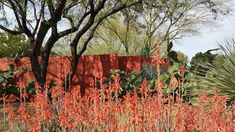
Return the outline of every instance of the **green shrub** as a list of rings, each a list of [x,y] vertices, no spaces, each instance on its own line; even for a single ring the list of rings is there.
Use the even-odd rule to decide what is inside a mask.
[[[26,70],[28,70],[24,68],[17,70],[16,71],[13,64],[10,64],[8,70],[3,72],[0,72],[0,97],[4,96],[2,95],[8,96],[12,94],[13,95],[14,95],[19,98],[20,96],[20,90],[18,86],[15,81],[16,81],[16,76],[17,74]],[[24,87],[26,91],[25,91],[29,96],[31,95],[35,95],[36,93],[35,87],[35,83],[34,81],[30,81],[28,84],[23,86]]]
[[[220,94],[224,95],[228,95],[230,99],[230,101],[234,101],[235,99],[235,42],[232,38],[232,40],[228,40],[224,43],[226,44],[220,44],[220,47],[221,51],[220,51],[218,56],[215,59],[213,63],[205,63],[203,66],[209,70],[203,79],[203,87],[207,90],[211,92],[215,90],[213,89],[216,88],[218,89]],[[209,88],[210,86],[210,90]]]

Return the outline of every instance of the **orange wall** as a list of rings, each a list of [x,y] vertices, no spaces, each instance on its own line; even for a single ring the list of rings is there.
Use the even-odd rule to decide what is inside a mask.
[[[84,92],[84,89],[90,87],[91,82],[92,82],[96,79],[98,80],[104,77],[107,77],[110,70],[121,69],[119,70],[126,71],[140,71],[143,63],[150,62],[151,60],[152,59],[147,59],[143,57],[137,56],[118,56],[114,55],[110,54],[112,55],[102,55],[86,56],[82,56],[79,61],[79,63],[77,67],[77,72],[72,85],[75,86],[81,85],[79,86],[82,88],[82,92]],[[49,62],[47,77],[47,80],[55,80],[59,75],[60,74],[64,75],[65,71],[69,69],[70,61],[70,57],[51,56]],[[5,71],[8,69],[8,65],[12,63],[18,68],[18,69],[23,67],[30,68],[30,63],[29,58],[25,57],[17,60],[10,58],[6,58],[0,59],[0,69],[1,71]],[[20,79],[26,83],[31,79],[34,79],[33,74],[29,72],[23,72],[18,75],[16,80]]]

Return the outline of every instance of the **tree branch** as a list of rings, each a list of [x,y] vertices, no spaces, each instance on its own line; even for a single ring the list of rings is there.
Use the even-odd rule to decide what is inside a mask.
[[[15,31],[7,28],[1,25],[0,24],[0,29],[1,29],[14,35],[22,34],[24,32],[20,31]]]
[[[33,36],[34,36],[38,30],[39,25],[41,20],[43,21],[44,20],[43,17],[44,12],[45,0],[43,0],[41,4],[41,8],[38,19],[36,15],[35,17],[36,19],[36,23],[33,33],[32,32]]]
[[[93,4],[94,0],[89,0],[89,3],[91,12],[94,12],[94,2]]]
[[[63,37],[69,34],[76,32],[80,27],[84,20],[91,12],[90,11],[85,13],[84,13],[82,17],[80,19],[78,23],[75,27],[72,27],[63,31],[62,30],[59,34],[59,37]]]
[[[77,55],[77,56],[81,56],[85,51],[87,47],[88,44],[94,35],[94,33],[95,31],[102,21],[113,14],[114,14],[121,10],[132,6],[138,4],[142,2],[140,1],[133,3],[129,5],[124,4],[116,8],[115,8],[111,11],[100,18],[94,26],[91,31],[88,38],[86,39],[81,50],[80,51]]]
[[[61,20],[61,17],[64,9],[66,5],[67,0],[60,0],[60,3],[56,9],[55,12],[56,21],[57,21]]]
[[[14,13],[16,20],[18,24],[19,28],[22,28],[22,26],[19,15],[17,12],[19,12],[14,4],[11,0],[8,0]]]
[[[55,6],[54,8],[52,0],[47,0],[47,2],[48,8],[52,19],[54,16],[55,10]]]

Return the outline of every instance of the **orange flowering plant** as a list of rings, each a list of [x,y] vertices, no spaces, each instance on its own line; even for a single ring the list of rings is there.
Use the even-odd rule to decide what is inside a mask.
[[[98,90],[94,89],[87,89],[85,97],[80,95],[79,88],[74,88],[69,92],[65,93],[59,86],[56,91],[49,91],[52,95],[52,99],[50,102],[47,97],[48,93],[42,92],[38,92],[32,100],[28,103],[21,102],[19,106],[15,111],[10,103],[6,102],[7,122],[19,122],[25,125],[25,129],[31,131],[62,131],[66,130],[73,131],[159,131],[221,131],[234,131],[235,120],[234,115],[235,108],[233,107],[228,108],[226,105],[226,96],[219,96],[215,90],[215,96],[211,97],[205,94],[201,96],[198,100],[199,105],[196,107],[191,105],[187,102],[184,102],[181,98],[177,97],[176,102],[174,102],[172,96],[166,96],[160,93],[155,93],[154,96],[146,85],[146,81],[144,81],[139,88],[140,90],[141,97],[139,97],[136,89],[132,93],[128,92],[121,98],[117,98],[114,96],[116,92],[119,92],[120,88],[115,88],[115,92],[111,86],[102,85],[102,87]],[[13,130],[17,127],[22,128],[12,123],[10,129]]]

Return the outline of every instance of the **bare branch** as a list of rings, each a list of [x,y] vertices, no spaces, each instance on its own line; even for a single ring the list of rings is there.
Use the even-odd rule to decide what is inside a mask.
[[[37,14],[35,2],[34,2],[31,0],[28,1],[32,4],[33,8],[34,16],[35,20],[39,19],[37,18]]]
[[[40,17],[36,18],[36,23],[33,33],[32,32],[33,36],[34,36],[38,30],[39,25],[41,20],[44,21],[44,12],[45,0],[43,0],[41,4],[41,8],[40,11],[39,16]]]
[[[53,17],[55,12],[55,6],[54,8],[52,0],[47,0],[47,3],[48,7],[51,17]]]
[[[94,2],[93,4],[94,0],[89,0],[89,3],[91,12],[94,12]]]
[[[1,25],[0,24],[0,29],[1,29],[5,31],[15,35],[22,34],[24,32],[20,31],[15,31],[7,28]]]
[[[72,27],[63,31],[62,30],[59,34],[60,37],[63,37],[67,35],[75,32],[79,29],[81,25],[84,20],[91,12],[88,12],[84,13],[82,17],[80,19],[78,23],[75,27]]]
[[[78,5],[78,2],[73,2],[71,3],[64,8],[64,12],[66,13],[72,8],[77,5]]]
[[[60,0],[59,4],[55,11],[56,11],[55,14],[56,19],[57,17],[56,21],[62,20],[61,19],[61,17],[66,4],[67,0]]]
[[[120,6],[115,8],[111,11],[100,18],[99,19],[92,29],[91,30],[91,31],[88,37],[85,41],[81,50],[79,51],[78,56],[80,56],[84,53],[86,49],[88,44],[94,35],[94,33],[95,31],[102,21],[113,14],[117,13],[119,11],[128,7],[130,7],[137,4],[141,3],[141,1],[140,1],[133,3],[127,6],[128,5],[124,4]]]
[[[20,17],[18,13],[18,10],[14,4],[11,0],[9,0],[9,2],[14,13],[16,20],[18,24],[19,28],[22,28],[22,23],[21,25]]]

